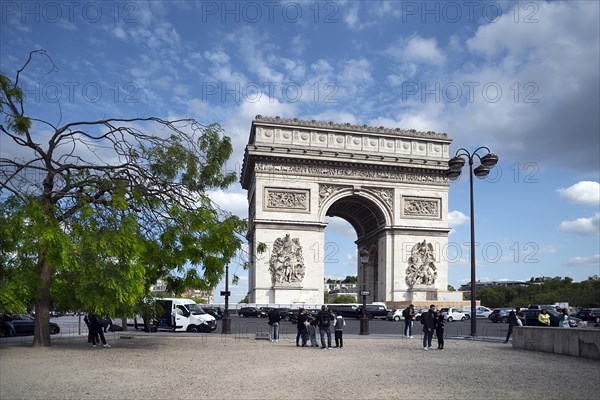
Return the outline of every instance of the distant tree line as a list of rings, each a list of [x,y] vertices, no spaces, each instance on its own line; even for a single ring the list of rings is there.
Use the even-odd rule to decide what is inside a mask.
[[[523,307],[532,304],[553,304],[557,302],[567,302],[570,306],[589,307],[600,307],[600,281],[596,280],[588,280],[581,282],[573,282],[572,278],[566,277],[564,278],[558,277],[545,280],[539,284],[531,284],[528,286],[500,286],[500,285],[478,289],[476,295],[477,299],[481,300],[481,304],[490,307]]]

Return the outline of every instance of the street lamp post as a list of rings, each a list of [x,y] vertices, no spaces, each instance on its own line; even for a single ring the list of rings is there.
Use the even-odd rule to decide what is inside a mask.
[[[469,166],[470,190],[470,236],[471,248],[470,250],[471,272],[471,336],[476,337],[476,280],[475,257],[474,211],[473,188],[473,174],[479,178],[485,178],[498,161],[498,156],[494,154],[487,147],[481,146],[471,153],[463,148],[459,149],[453,158],[448,161],[449,169],[447,175],[449,179],[453,181],[458,179],[461,174],[462,168],[465,164],[465,159],[468,160]],[[473,163],[476,156],[480,164],[473,170]],[[481,151],[488,152],[482,156],[477,153]]]
[[[222,334],[231,334],[231,319],[229,309],[229,298],[230,294],[228,284],[228,278],[229,264],[226,265],[225,282],[225,291],[221,291],[221,295],[225,297],[225,304],[223,316],[222,321]]]
[[[366,305],[366,297],[369,293],[366,289],[366,266],[368,262],[369,258],[369,253],[367,249],[363,248],[360,252],[360,259],[362,267],[363,275],[362,289],[360,293],[362,297],[363,302],[360,320],[360,335],[369,335],[369,320],[367,316]]]

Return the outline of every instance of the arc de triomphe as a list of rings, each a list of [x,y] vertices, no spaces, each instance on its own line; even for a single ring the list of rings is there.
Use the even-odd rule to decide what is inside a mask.
[[[448,240],[448,182],[446,175],[450,139],[445,134],[301,120],[265,117],[258,115],[252,123],[241,176],[242,187],[248,191],[250,229],[247,234],[250,255],[249,278],[249,303],[296,303],[319,304],[323,302],[325,249],[324,234],[326,216],[338,216],[349,222],[356,231],[358,287],[369,291],[368,301],[397,302],[434,300],[436,290],[447,290],[448,268],[446,255]],[[369,250],[369,261],[363,271],[358,253],[363,247]],[[258,243],[266,243],[268,250],[260,255],[256,252]]]

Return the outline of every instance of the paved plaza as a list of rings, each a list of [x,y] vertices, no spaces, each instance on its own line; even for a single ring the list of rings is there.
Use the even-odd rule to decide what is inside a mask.
[[[126,399],[141,398],[164,399],[200,398],[221,399],[451,399],[557,399],[561,398],[597,399],[600,392],[600,362],[568,356],[519,350],[495,341],[447,340],[445,351],[424,351],[419,338],[409,340],[375,335],[368,336],[346,335],[343,349],[326,350],[295,347],[295,337],[285,336],[277,343],[232,335],[150,335],[137,332],[131,339],[122,339],[118,333],[108,334],[109,348],[92,348],[82,336],[54,340],[51,349],[32,349],[29,340],[3,341],[0,346],[0,399]]]

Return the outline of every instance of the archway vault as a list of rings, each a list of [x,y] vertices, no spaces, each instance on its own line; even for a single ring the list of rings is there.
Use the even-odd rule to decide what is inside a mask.
[[[249,299],[252,303],[322,304],[324,285],[324,261],[314,250],[324,246],[325,216],[339,217],[349,222],[357,233],[356,249],[367,247],[372,255],[359,281],[371,291],[369,301],[403,302],[429,298],[432,292],[447,285],[447,263],[441,254],[428,254],[428,269],[435,269],[436,282],[427,281],[426,287],[419,287],[406,274],[421,274],[418,253],[411,254],[411,249],[418,243],[426,242],[429,248],[443,249],[447,243],[447,202],[448,182],[445,176],[450,141],[445,134],[305,121],[257,116],[252,124],[249,142],[246,148],[241,179],[242,185],[248,192],[250,228],[248,236],[250,250]],[[266,243],[270,251],[265,255],[256,252],[259,243]]]
[[[375,194],[351,188],[352,189],[342,190],[322,205],[320,213],[330,217],[339,217],[349,222],[353,227],[357,234],[358,242],[372,235],[376,232],[386,226],[390,226],[392,221],[391,211],[386,206]]]

